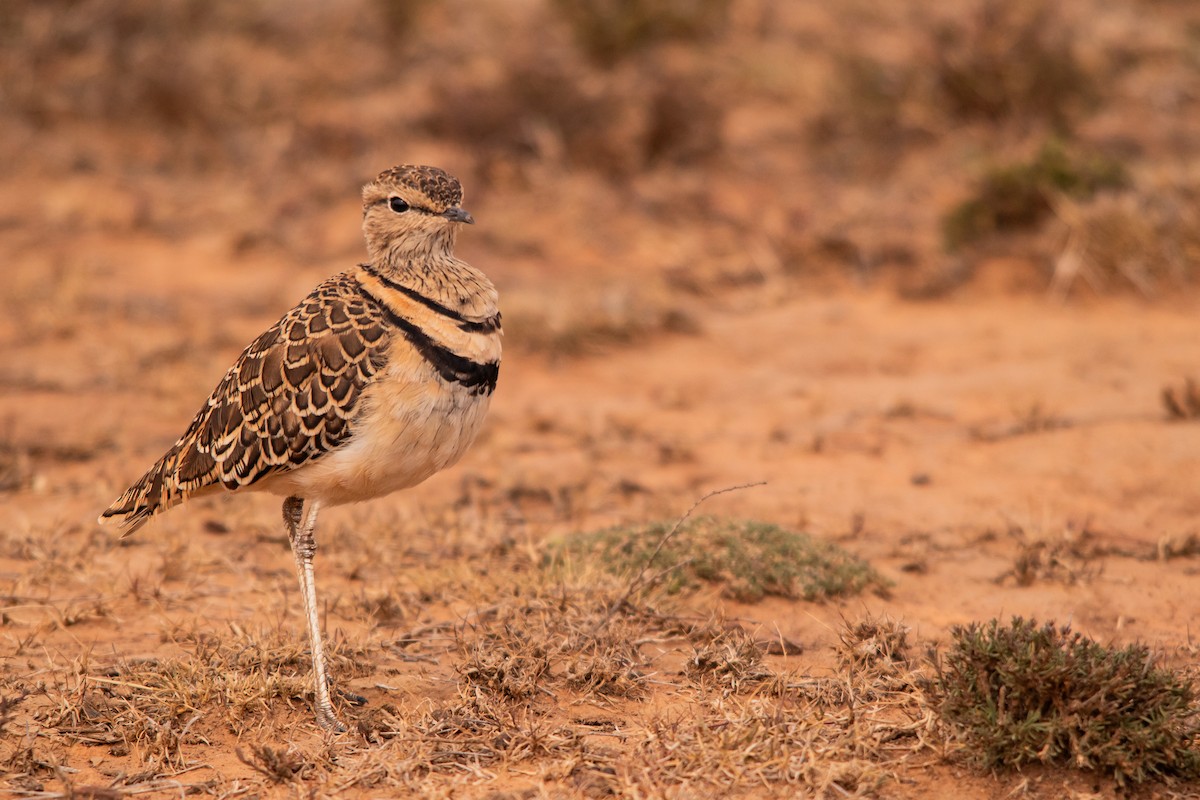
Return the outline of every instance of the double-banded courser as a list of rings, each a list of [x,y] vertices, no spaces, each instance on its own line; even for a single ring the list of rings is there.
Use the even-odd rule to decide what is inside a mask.
[[[501,321],[495,288],[484,274],[452,255],[458,226],[474,220],[461,206],[462,192],[459,181],[438,168],[404,165],[387,170],[363,188],[363,229],[370,261],[324,281],[244,350],[175,444],[100,516],[100,521],[119,521],[131,534],[157,513],[197,496],[219,491],[260,490],[284,496],[283,515],[297,566],[311,646],[317,723],[325,729],[344,730],[331,705],[318,613],[313,571],[316,517],[321,507],[370,499],[414,485],[457,461],[475,438],[496,385],[501,351]]]

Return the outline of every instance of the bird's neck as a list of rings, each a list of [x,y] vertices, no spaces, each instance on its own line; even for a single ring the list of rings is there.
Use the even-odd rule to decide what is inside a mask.
[[[438,252],[424,252],[419,255],[405,253],[398,258],[394,251],[372,259],[368,269],[388,282],[402,286],[446,307],[472,318],[487,319],[496,313],[497,293],[489,279],[480,271],[454,256],[449,250]]]
[[[384,267],[391,267],[399,270],[415,263],[427,263],[432,267],[436,267],[437,263],[454,259],[452,254],[456,238],[454,226],[446,226],[431,230],[411,230],[402,235],[383,236],[379,231],[371,231],[364,222],[368,252],[372,263]]]

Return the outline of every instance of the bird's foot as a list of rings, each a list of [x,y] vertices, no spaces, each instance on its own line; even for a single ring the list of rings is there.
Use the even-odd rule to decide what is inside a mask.
[[[332,708],[318,706],[316,709],[316,721],[319,727],[327,731],[338,733],[342,733],[348,731],[348,727],[339,720],[335,715]]]

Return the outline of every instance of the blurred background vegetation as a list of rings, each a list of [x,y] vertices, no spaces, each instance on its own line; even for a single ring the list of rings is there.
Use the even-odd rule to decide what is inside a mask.
[[[939,296],[975,285],[990,291],[1130,292],[1153,298],[1193,281],[1200,250],[1200,5],[1188,0],[987,0],[814,3],[786,0],[257,0],[8,0],[0,6],[0,150],[8,175],[0,200],[0,248],[9,262],[54,275],[66,271],[88,234],[205,242],[228,259],[280,257],[326,268],[360,256],[359,232],[346,223],[361,184],[394,162],[430,162],[459,174],[480,224],[463,245],[514,294],[515,344],[566,352],[654,329],[687,330],[695,324],[685,305],[749,286],[787,293],[832,281],[882,285],[912,297]],[[584,284],[585,317],[566,323],[535,298],[522,305],[521,286],[545,288]]]

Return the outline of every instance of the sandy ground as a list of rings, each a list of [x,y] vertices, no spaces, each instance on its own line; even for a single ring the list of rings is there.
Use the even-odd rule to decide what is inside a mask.
[[[791,286],[744,289],[706,307],[690,334],[660,334],[595,355],[559,359],[519,352],[507,358],[486,433],[460,466],[405,494],[326,513],[321,524],[331,534],[317,562],[331,635],[374,648],[396,632],[335,611],[340,603],[401,589],[436,597],[453,558],[482,573],[498,547],[535,550],[548,536],[678,515],[711,490],[765,482],[707,500],[704,512],[760,519],[811,532],[866,558],[894,584],[890,594],[822,604],[773,600],[745,607],[705,591],[687,602],[700,613],[718,610],[752,628],[803,645],[804,655],[773,659],[806,674],[829,674],[841,621],[881,613],[903,622],[921,644],[945,642],[950,626],[1014,614],[1064,622],[1102,642],[1146,642],[1172,661],[1191,661],[1200,427],[1167,420],[1158,392],[1192,372],[1191,302],[1147,304],[1127,297],[1063,304],[1046,297],[967,292],[951,301],[907,302],[885,292]],[[85,323],[29,343],[11,323],[5,331],[10,355],[0,413],[28,481],[3,495],[6,545],[0,575],[13,588],[4,614],[7,679],[83,664],[81,670],[176,651],[181,637],[273,624],[299,641],[302,629],[275,499],[253,495],[202,500],[172,512],[118,548],[94,515],[167,445],[242,341],[272,317],[247,287],[290,285],[320,273],[293,274],[286,264],[213,262],[186,274],[189,291],[170,294],[171,320],[136,311],[164,301],[155,287],[170,249],[149,249],[98,285],[106,305]],[[349,684],[375,702],[444,692],[446,666],[412,668],[373,648],[369,668]],[[949,780],[957,792],[989,796],[998,789],[981,777],[942,768],[915,771],[887,792],[938,797]],[[203,748],[208,768],[249,781],[256,773],[232,755],[254,728]],[[469,613],[468,603],[414,602],[399,615],[409,625]],[[402,573],[381,569],[354,531],[380,531]],[[320,739],[300,703],[288,708],[295,740]],[[203,347],[164,338],[176,318],[196,321],[186,336]],[[74,767],[106,761],[77,744],[69,762]]]
[[[1200,76],[1194,3],[1144,2],[816,4],[731,0],[718,28],[639,44],[606,64],[553,2],[221,4],[209,18],[185,4],[37,1],[0,8],[0,157],[9,168],[0,190],[0,787],[27,797],[217,796],[787,797],[799,792],[921,798],[1123,796],[1111,781],[1060,768],[985,774],[937,736],[913,684],[802,712],[787,704],[849,681],[840,646],[848,624],[887,617],[907,628],[913,670],[960,625],[1018,615],[1064,624],[1103,643],[1145,643],[1171,667],[1195,666],[1191,627],[1200,539],[1200,425],[1168,416],[1161,394],[1200,376],[1195,289],[1200,247]],[[396,496],[322,514],[316,573],[337,681],[369,701],[341,711],[356,730],[336,740],[311,724],[302,620],[277,499],[253,494],[197,499],[124,540],[94,518],[173,442],[241,348],[323,278],[362,259],[357,187],[393,162],[436,163],[461,177],[478,224],[462,233],[458,253],[491,275],[501,292],[507,347],[491,412],[480,439],[458,466]],[[891,590],[833,601],[733,602],[716,586],[646,603],[610,624],[635,643],[636,691],[606,697],[567,685],[567,663],[525,697],[472,682],[471,671],[514,638],[542,646],[538,625],[593,625],[623,586],[587,573],[568,586],[542,568],[548,543],[592,529],[676,519],[710,493],[738,487],[703,501],[696,513],[769,521],[834,543],[871,563]],[[1120,164],[1126,182],[1092,197],[1041,186],[1045,214],[952,249],[943,225],[998,165],[1026,164],[1049,144]],[[764,706],[790,724],[824,719],[837,744],[805,774],[745,780],[654,772],[676,754],[697,752],[701,729],[737,731]],[[763,662],[792,694],[706,686],[685,675],[691,653],[731,625],[760,641],[792,643]],[[1197,796],[1196,787],[1151,785],[1133,796]],[[1050,286],[1072,263],[1084,267],[1064,292]]]

